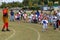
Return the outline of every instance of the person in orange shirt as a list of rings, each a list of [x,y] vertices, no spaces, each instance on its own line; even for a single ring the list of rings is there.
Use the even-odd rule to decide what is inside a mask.
[[[3,24],[4,22],[3,26],[2,31],[5,31],[4,29],[6,28],[6,32],[7,31],[11,31],[8,29],[8,8],[6,6],[3,10]]]

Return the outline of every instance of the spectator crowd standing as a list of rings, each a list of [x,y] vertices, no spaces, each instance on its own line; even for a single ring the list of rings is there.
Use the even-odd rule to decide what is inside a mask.
[[[47,30],[48,24],[52,25],[54,29],[55,30],[59,30],[60,28],[60,14],[59,10],[53,12],[53,14],[49,14],[49,12],[47,15],[46,11],[44,14],[43,11],[38,12],[40,11],[39,10],[35,11],[33,11],[29,14],[27,14],[27,12],[23,10],[19,10],[19,12],[15,14],[14,14],[13,10],[11,10],[10,15],[10,21],[13,21],[18,20],[19,21],[24,20],[24,22],[34,23],[38,23],[43,24],[43,28],[42,26],[44,32],[44,30]]]

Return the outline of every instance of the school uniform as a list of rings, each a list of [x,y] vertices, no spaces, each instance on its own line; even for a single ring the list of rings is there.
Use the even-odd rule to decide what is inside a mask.
[[[14,11],[10,12],[10,21],[14,21],[14,12],[12,12]]]
[[[37,23],[37,15],[33,15],[32,20],[33,18],[33,23]]]
[[[55,16],[53,16],[53,23],[54,31],[57,27],[57,17]]]
[[[48,24],[48,20],[42,20],[43,28],[43,29],[47,29]]]

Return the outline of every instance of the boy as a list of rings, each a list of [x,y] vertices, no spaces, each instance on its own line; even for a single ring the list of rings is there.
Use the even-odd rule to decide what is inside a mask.
[[[45,17],[42,21],[43,27],[43,31],[42,29],[43,32],[47,30],[48,22],[48,21]]]
[[[55,16],[53,16],[53,26],[55,31],[57,27],[57,25],[56,20],[57,22],[57,17]]]
[[[11,10],[10,15],[10,21],[14,21],[14,14],[13,10]]]

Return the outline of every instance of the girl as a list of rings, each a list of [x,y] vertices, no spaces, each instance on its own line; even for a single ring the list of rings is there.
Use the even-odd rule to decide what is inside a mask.
[[[48,21],[44,16],[44,19],[42,21],[43,27],[43,31],[42,29],[43,32],[47,30],[48,25]]]
[[[27,16],[28,16],[25,11],[23,15],[24,22],[27,22]]]
[[[34,13],[32,18],[33,22],[33,23],[37,23],[37,15]]]
[[[40,23],[43,18],[43,13],[42,11],[38,18],[38,20]]]
[[[20,16],[18,12],[16,15],[15,13],[15,20],[20,21]]]

